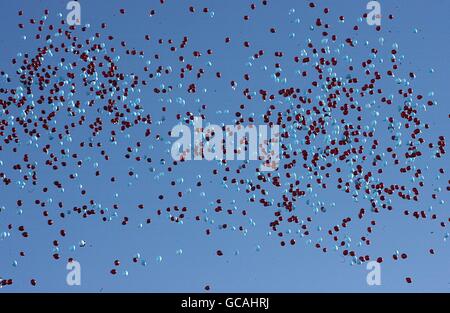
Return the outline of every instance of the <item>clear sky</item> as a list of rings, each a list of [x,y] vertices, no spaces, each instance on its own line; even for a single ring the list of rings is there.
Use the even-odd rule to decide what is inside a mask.
[[[383,256],[381,286],[368,286],[366,265],[351,264],[351,258],[342,256],[341,250],[323,253],[313,245],[322,238],[330,244],[326,230],[350,215],[356,219],[359,208],[371,206],[367,199],[355,204],[350,195],[332,188],[314,191],[314,196],[299,201],[297,209],[301,217],[314,216],[311,242],[298,236],[296,246],[281,247],[276,234],[268,235],[275,208],[250,203],[243,187],[239,192],[234,186],[223,187],[221,176],[210,174],[218,163],[203,161],[187,162],[168,173],[170,141],[167,132],[176,124],[175,113],[198,112],[202,103],[208,104],[204,112],[211,123],[231,123],[243,99],[241,91],[243,73],[252,72],[252,78],[248,84],[254,90],[279,87],[270,75],[277,59],[273,52],[281,51],[290,56],[306,48],[308,37],[318,43],[321,32],[309,30],[317,16],[324,16],[308,8],[308,1],[270,0],[266,8],[256,0],[257,10],[250,10],[251,1],[183,1],[167,0],[163,6],[157,1],[81,1],[81,24],[90,24],[89,32],[115,36],[114,44],[117,48],[124,39],[128,48],[146,51],[143,59],[130,58],[120,51],[118,65],[123,72],[144,75],[142,64],[150,58],[152,67],[161,66],[178,68],[179,63],[166,45],[158,45],[157,38],[172,39],[178,45],[186,35],[189,39],[185,56],[195,50],[202,51],[202,57],[194,64],[210,73],[198,81],[198,94],[186,94],[186,86],[178,89],[179,73],[153,80],[136,96],[153,119],[152,136],[147,138],[137,130],[131,130],[129,138],[120,134],[116,147],[109,144],[107,135],[100,137],[112,160],[104,162],[97,150],[80,150],[76,145],[90,136],[89,129],[77,129],[67,147],[85,161],[82,168],[70,167],[55,172],[44,168],[40,175],[40,182],[64,181],[65,192],[52,190],[45,195],[29,184],[21,190],[18,185],[0,186],[0,206],[7,208],[0,213],[0,233],[8,231],[8,223],[15,225],[10,237],[0,241],[0,277],[14,279],[14,285],[1,288],[0,292],[28,291],[93,292],[202,292],[207,284],[214,292],[311,292],[450,291],[450,243],[444,240],[448,227],[442,227],[436,222],[404,218],[403,211],[430,210],[449,221],[448,192],[440,191],[438,201],[429,196],[438,187],[445,189],[446,178],[436,181],[437,168],[448,168],[448,156],[436,161],[428,155],[418,161],[417,166],[430,168],[425,177],[424,197],[417,203],[393,200],[394,211],[376,215],[377,227],[371,237],[371,245],[361,250],[372,256]],[[434,99],[438,104],[419,114],[431,127],[426,139],[435,140],[440,135],[448,136],[448,81],[450,38],[450,1],[380,0],[383,31],[377,32],[364,21],[356,21],[366,10],[367,0],[341,1],[317,1],[320,10],[329,7],[334,31],[340,39],[352,37],[358,41],[358,47],[336,55],[341,61],[346,53],[356,62],[368,56],[365,41],[378,48],[387,62],[394,43],[398,43],[403,75],[415,72],[414,88],[425,96],[434,91]],[[58,13],[67,14],[66,1],[53,0],[33,1],[0,1],[1,55],[0,68],[13,77],[17,67],[9,61],[20,53],[34,53],[43,40],[33,40],[34,32],[16,27],[32,18],[39,19],[47,8],[51,11],[47,23],[56,23]],[[114,203],[121,203],[116,217],[105,224],[98,215],[84,219],[75,212],[60,220],[57,215],[85,201],[79,189],[88,190],[88,199],[92,198],[112,215]],[[73,256],[82,266],[82,286],[67,286],[66,281],[66,259]],[[139,153],[152,158],[152,164],[123,159],[127,148],[139,140],[143,143]],[[183,224],[171,223],[165,210],[172,205],[187,206],[189,210]],[[298,86],[303,89],[303,81],[295,76],[296,68],[292,62],[284,62],[283,71],[290,80],[286,86]],[[220,198],[224,209],[246,209],[248,216],[214,214],[214,202]],[[352,238],[352,247],[356,247],[366,225],[355,221],[347,235]],[[50,227],[33,201],[38,198],[48,202],[47,210],[56,222]],[[411,179],[388,169],[383,178],[386,182],[406,183]],[[8,151],[0,151],[1,166],[11,168],[18,156]],[[254,101],[241,112],[261,114],[266,110],[262,101]],[[268,57],[249,66],[249,58],[255,49],[263,49]],[[396,93],[398,86],[387,80],[381,83],[386,96]],[[175,90],[169,95],[155,94],[152,88],[173,85]],[[323,201],[328,211],[314,214],[311,202]],[[397,109],[397,105],[387,109],[378,105],[379,121]],[[53,260],[54,249],[52,242],[56,237],[60,242],[60,260]],[[409,254],[406,260],[394,261],[391,256],[397,251]],[[15,228],[24,224],[31,236],[24,239]],[[270,186],[268,192],[275,198],[281,197],[282,190]],[[25,148],[41,164],[44,160],[32,147]],[[382,142],[389,137],[381,125],[377,138]],[[253,171],[242,171],[241,179],[255,179]],[[27,205],[19,215],[16,199],[23,199]],[[285,225],[282,229],[291,238],[297,229]],[[225,77],[219,83],[212,74],[219,69]],[[229,80],[239,80],[237,91],[230,89]],[[345,14],[345,27],[338,27],[337,18]],[[94,177],[97,161],[103,178]],[[243,49],[241,43],[250,40],[252,49]],[[66,177],[75,171],[79,177],[71,181]],[[232,37],[230,47],[223,44],[226,36]],[[65,238],[57,236],[60,229],[68,231]],[[57,146],[57,138],[42,138],[43,142],[52,141]],[[114,186],[108,181],[111,176],[119,177]],[[120,224],[124,216],[130,218],[127,226]],[[413,284],[405,284],[405,277],[413,277]],[[1,77],[0,87],[11,88]],[[63,210],[56,207],[59,201],[66,203]],[[190,4],[196,7],[195,14],[188,12]],[[215,52],[210,58],[205,54],[209,48]],[[223,222],[230,226],[225,230],[218,229]],[[220,258],[215,254],[218,248],[225,253]],[[352,28],[356,23],[361,29],[355,34]],[[179,190],[186,194],[180,200],[176,194]],[[136,208],[139,203],[146,203],[143,211]],[[277,32],[272,36],[268,30],[276,26]],[[131,259],[138,254],[141,258],[136,264]],[[202,7],[209,7],[210,13],[201,13]],[[130,179],[129,170],[140,175]],[[242,225],[246,232],[231,229]],[[118,275],[109,274],[112,268],[117,268]],[[104,21],[108,26],[104,31],[99,27]],[[67,123],[62,114],[57,123]],[[164,138],[160,141],[154,141],[157,133]],[[204,235],[207,228],[212,230],[212,236]],[[34,288],[29,279],[36,279],[38,283]],[[243,16],[249,14],[250,22],[244,22]],[[20,250],[26,251],[25,258],[18,255]],[[144,224],[147,217],[153,219],[151,224]],[[50,58],[48,62],[54,65],[59,61]],[[86,242],[86,247],[78,247],[81,240]],[[262,69],[264,65],[272,66],[267,72]],[[18,10],[24,10],[24,16],[18,17]],[[113,266],[116,259],[121,261],[120,266]],[[157,199],[160,194],[166,195],[163,201]],[[161,216],[155,214],[158,209],[164,210]],[[428,252],[431,247],[436,251],[434,256]],[[162,110],[163,105],[169,107],[168,113]],[[199,222],[195,220],[196,214],[203,219]],[[170,181],[176,181],[176,187],[171,187]],[[194,184],[202,180],[200,189]],[[150,42],[143,38],[150,33]],[[156,15],[148,16],[153,8]],[[126,14],[118,13],[124,7]],[[89,93],[80,98],[88,99]]]

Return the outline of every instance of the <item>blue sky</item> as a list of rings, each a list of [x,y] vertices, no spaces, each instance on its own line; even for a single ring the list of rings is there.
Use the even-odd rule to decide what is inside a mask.
[[[56,172],[43,169],[40,180],[50,182],[60,179],[66,184],[64,193],[53,191],[44,196],[30,185],[21,190],[17,185],[0,186],[0,205],[6,208],[0,215],[0,233],[7,230],[8,224],[25,225],[32,236],[26,240],[16,231],[7,239],[0,241],[0,277],[14,279],[14,285],[0,289],[0,292],[34,291],[89,292],[202,292],[207,284],[216,292],[315,292],[450,291],[449,243],[444,238],[448,228],[442,228],[436,223],[403,217],[403,210],[431,210],[448,220],[448,205],[439,203],[440,199],[448,201],[448,194],[441,191],[438,202],[429,196],[439,186],[445,189],[445,179],[435,180],[437,169],[449,163],[447,155],[435,162],[428,155],[416,164],[421,167],[429,166],[423,198],[416,203],[393,200],[394,211],[377,215],[377,229],[371,236],[371,246],[365,250],[371,256],[383,255],[381,286],[367,286],[365,264],[353,265],[338,252],[323,253],[312,246],[316,241],[327,236],[317,230],[311,235],[312,244],[299,237],[296,246],[280,247],[278,236],[267,234],[274,209],[249,203],[247,194],[232,187],[224,188],[219,177],[210,173],[218,165],[214,162],[194,161],[178,166],[174,172],[168,172],[170,137],[166,134],[176,123],[173,112],[197,112],[201,104],[207,103],[208,122],[230,124],[243,98],[239,91],[233,92],[229,86],[229,80],[241,77],[246,70],[252,73],[251,88],[271,88],[274,83],[269,72],[262,69],[263,60],[248,70],[249,50],[242,48],[241,41],[250,40],[252,49],[264,49],[272,66],[276,60],[272,52],[281,50],[288,54],[304,49],[308,38],[318,41],[321,35],[309,29],[317,17],[304,1],[271,0],[266,9],[256,0],[257,8],[253,13],[249,8],[251,1],[167,1],[163,6],[157,1],[80,1],[82,24],[90,24],[89,33],[114,34],[116,46],[124,39],[128,47],[145,50],[144,60],[134,59],[122,54],[118,65],[124,73],[140,73],[146,58],[153,60],[151,66],[171,66],[177,62],[166,45],[157,45],[157,38],[172,39],[178,44],[186,35],[189,39],[187,51],[213,49],[212,58],[204,57],[194,63],[206,69],[210,60],[214,71],[219,68],[225,77],[221,83],[209,76],[199,81],[199,93],[187,96],[184,88],[176,88],[170,96],[154,95],[152,88],[161,84],[177,86],[179,80],[176,74],[154,81],[137,96],[154,121],[163,121],[160,125],[154,124],[152,132],[161,134],[163,140],[145,139],[138,130],[130,130],[130,138],[120,134],[118,146],[108,145],[107,136],[101,137],[111,157],[111,162],[103,162],[96,150],[78,151],[76,143],[90,136],[87,129],[75,131],[72,144],[66,144],[86,162],[82,168],[69,168]],[[347,1],[319,1],[320,8],[329,7],[332,16],[346,15],[345,27],[336,27],[337,37],[356,36],[360,47],[346,52],[356,61],[368,56],[362,44],[367,40],[387,57],[395,42],[399,47],[399,54],[404,56],[401,73],[415,72],[414,88],[425,95],[432,91],[438,104],[419,114],[431,127],[427,139],[449,134],[447,101],[450,37],[449,2],[435,0],[432,5],[423,1],[381,1],[383,31],[379,32],[357,19],[366,9],[366,1]],[[31,18],[40,18],[46,8],[50,10],[49,23],[55,23],[58,13],[66,14],[66,1],[18,1],[0,3],[0,22],[4,33],[0,41],[2,56],[0,68],[12,76],[16,69],[9,60],[19,53],[34,52],[39,44],[26,29],[21,31],[16,25]],[[315,215],[315,226],[330,227],[347,215],[355,216],[361,207],[367,207],[371,203],[354,203],[350,196],[333,188],[316,193],[310,201],[323,201],[330,210],[316,214],[305,200],[297,205],[301,216]],[[73,213],[63,220],[56,217],[61,211],[55,204],[62,200],[68,210],[81,201],[80,184],[88,191],[88,196],[112,211],[112,203],[120,202],[118,217],[105,224],[97,217],[85,219]],[[22,197],[28,204],[38,197],[53,201],[47,208],[57,225],[49,227],[36,206],[25,207],[20,216],[15,201]],[[66,260],[70,255],[80,262],[82,270],[82,286],[67,286],[66,281]],[[176,204],[189,207],[189,212],[183,224],[171,223],[165,213],[158,217],[156,211]],[[124,155],[127,147],[138,140],[144,142],[140,154],[152,157],[152,164],[125,162]],[[224,207],[246,209],[249,214],[236,216],[215,215],[213,201],[222,199]],[[61,261],[52,260],[52,243],[61,228],[67,230],[68,235],[60,240]],[[367,225],[356,222],[348,232],[355,245]],[[389,169],[384,181],[407,183],[410,177],[401,177]],[[242,112],[260,114],[265,111],[263,104],[256,101]],[[0,158],[5,166],[12,166],[16,156],[12,153],[0,152]],[[388,80],[381,82],[387,96],[396,92],[397,86]],[[221,223],[244,227],[249,231],[218,230]],[[394,262],[390,256],[396,251],[408,253],[408,259]],[[104,178],[99,180],[92,176],[97,159]],[[109,274],[117,258],[121,261],[118,276]],[[397,109],[380,107],[380,120]],[[283,70],[290,79],[297,69],[284,65]],[[74,170],[79,176],[75,182],[64,178]],[[388,134],[381,128],[376,138],[383,142]],[[190,189],[194,190],[179,200],[176,192]],[[253,171],[245,171],[240,178],[254,179]],[[86,241],[86,247],[69,250],[81,240]],[[281,191],[273,188],[268,191],[275,198],[281,196]],[[214,12],[214,16],[200,12],[205,5]],[[114,174],[119,181],[112,186],[107,179]],[[120,222],[125,215],[131,220],[125,228]],[[128,178],[130,169],[139,174],[139,178]],[[231,36],[232,45],[225,47],[225,36]],[[356,23],[361,28],[355,36],[351,28]],[[191,4],[198,9],[194,15],[187,11]],[[303,89],[301,79],[289,81]],[[153,223],[139,227],[148,216]],[[131,262],[136,253],[142,258],[138,263]],[[34,288],[28,281],[36,278],[39,284]],[[277,27],[276,36],[270,36],[268,30]],[[216,249],[224,250],[224,256],[216,257]],[[405,277],[413,277],[413,284],[405,284]],[[250,23],[244,23],[242,17],[250,14]],[[136,209],[138,203],[145,203],[145,210]],[[26,257],[18,257],[19,250],[26,250]],[[197,214],[209,220],[194,221]],[[194,185],[199,179],[204,184],[200,189]],[[102,22],[109,24],[106,30],[99,29]],[[427,252],[431,247],[437,252],[433,257]],[[176,103],[178,97],[185,98],[185,104]],[[153,38],[150,42],[143,40],[147,33]],[[207,228],[212,230],[213,236],[204,235]],[[160,110],[163,105],[170,107],[167,113]],[[157,12],[151,18],[148,13],[153,8]],[[118,14],[121,8],[126,8],[126,15]],[[24,10],[24,18],[17,15],[18,10]],[[160,61],[151,57],[156,53],[160,54]],[[157,200],[160,193],[165,195],[164,201]],[[169,186],[172,180],[178,181],[176,187]],[[384,45],[380,44],[379,37],[384,37]],[[390,13],[396,19],[387,20]],[[58,123],[66,122],[62,115]],[[44,161],[37,153],[38,162]],[[11,266],[16,259],[18,267]]]

